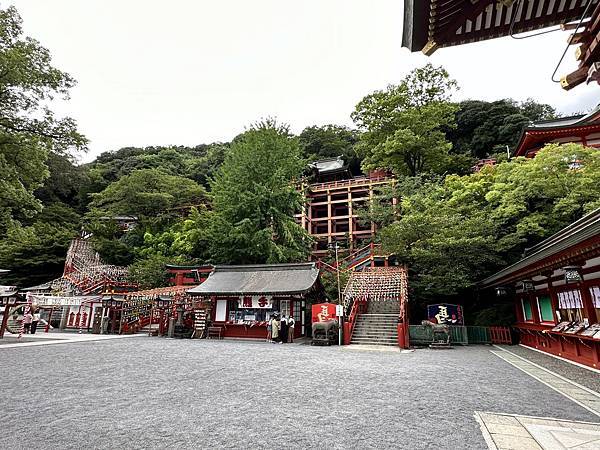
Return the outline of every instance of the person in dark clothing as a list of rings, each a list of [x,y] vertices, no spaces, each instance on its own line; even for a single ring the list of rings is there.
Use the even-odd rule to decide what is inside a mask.
[[[281,327],[280,331],[281,343],[287,343],[288,337],[288,324],[287,319],[285,315],[283,315],[281,321]]]

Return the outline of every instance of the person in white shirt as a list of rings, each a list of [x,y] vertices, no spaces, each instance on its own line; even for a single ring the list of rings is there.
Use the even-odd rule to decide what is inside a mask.
[[[288,343],[292,343],[294,338],[294,331],[295,321],[291,314],[288,320]]]
[[[38,308],[33,314],[31,326],[31,334],[35,334],[37,327],[39,321],[41,316]]]

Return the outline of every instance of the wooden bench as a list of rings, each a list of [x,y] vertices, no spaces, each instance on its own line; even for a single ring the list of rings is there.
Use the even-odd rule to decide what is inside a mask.
[[[223,339],[222,334],[222,327],[208,327],[207,335],[207,339],[213,338],[222,339]]]

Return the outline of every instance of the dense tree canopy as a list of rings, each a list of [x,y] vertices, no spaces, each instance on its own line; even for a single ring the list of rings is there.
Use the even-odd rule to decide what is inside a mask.
[[[491,272],[520,258],[524,249],[538,242],[594,209],[600,207],[600,152],[574,144],[559,146],[554,144],[548,146],[533,159],[520,158],[491,167],[486,167],[480,172],[466,176],[450,175],[439,181],[419,181],[408,194],[397,192],[402,198],[397,217],[384,227],[380,235],[382,242],[387,250],[394,253],[411,268],[411,285],[420,300],[456,295]]]
[[[531,100],[520,103],[507,99],[491,102],[471,100],[460,102],[456,114],[456,128],[447,131],[448,138],[453,144],[452,153],[463,154],[479,158],[483,158],[499,153],[505,154],[507,145],[511,150],[516,144],[523,128],[533,121],[546,120],[556,117],[556,112],[551,106],[537,103]]]
[[[445,170],[451,145],[446,139],[445,131],[454,127],[455,114],[457,107],[449,101],[452,93],[457,87],[456,83],[443,68],[430,65],[415,69],[397,85],[390,85],[385,91],[377,91],[361,99],[351,116],[361,131],[359,149],[364,156],[363,167],[367,169],[386,168],[398,175],[407,174],[411,176],[426,172],[439,172]]]
[[[158,216],[179,207],[189,207],[198,205],[206,200],[206,191],[191,179],[167,174],[159,169],[143,169],[134,171],[111,184],[100,193],[92,194],[92,201],[89,206],[94,214],[106,216],[131,215],[141,218]]]
[[[76,130],[74,121],[68,118],[58,119],[48,106],[55,96],[66,98],[74,82],[70,76],[52,66],[49,52],[33,39],[23,36],[22,21],[14,7],[0,10],[0,235],[6,234],[14,220],[21,221],[31,219],[41,208],[41,203],[32,193],[43,184],[48,172],[45,162],[50,152],[64,153],[74,149],[84,148],[86,141]]]

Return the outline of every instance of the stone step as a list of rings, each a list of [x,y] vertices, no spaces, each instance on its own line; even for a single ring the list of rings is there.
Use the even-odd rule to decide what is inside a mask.
[[[379,336],[386,337],[397,336],[397,333],[391,332],[381,332],[371,331],[369,332],[362,332],[358,333],[354,332],[352,336]]]
[[[375,340],[388,341],[392,341],[397,339],[397,336],[383,335],[385,336],[375,335],[353,335],[351,340]]]
[[[392,316],[394,317],[369,317],[357,318],[357,322],[361,322],[366,321],[370,322],[387,323],[396,323],[398,319],[397,320],[397,316]]]
[[[370,317],[381,316],[385,317],[396,316],[397,318],[397,314],[389,313],[375,313],[371,314],[367,313],[365,314],[361,314],[357,317]]]
[[[351,344],[372,345],[379,345],[394,346],[398,346],[397,340],[396,342],[389,341],[389,342],[376,341],[370,340],[353,340],[352,339]]]
[[[353,328],[355,333],[361,331],[384,331],[386,332],[391,331],[396,332],[399,328],[395,326],[391,327],[374,327],[362,326],[358,327],[358,326]]]
[[[397,324],[397,320],[369,320],[365,319],[363,320],[359,320],[355,323],[360,324],[367,324],[384,325],[388,325]]]

